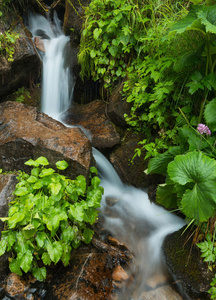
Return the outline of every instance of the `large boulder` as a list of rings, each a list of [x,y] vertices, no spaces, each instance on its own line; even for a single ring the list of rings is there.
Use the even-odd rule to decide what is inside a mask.
[[[182,229],[167,236],[164,241],[162,249],[165,262],[166,262],[167,269],[176,285],[179,290],[185,299],[196,299],[205,300],[210,299],[210,295],[207,291],[211,288],[210,284],[215,274],[208,269],[208,265],[201,257],[201,253],[193,240],[194,228],[186,229],[184,226]]]
[[[107,148],[111,148],[116,145],[120,142],[120,137],[114,126],[110,120],[105,113],[105,103],[100,100],[96,100],[85,105],[78,105],[74,106],[68,111],[67,116],[65,122],[70,125],[77,125],[81,126],[90,132],[91,136],[91,140],[93,147],[101,149]]]
[[[146,153],[142,153],[140,157],[137,156],[133,159],[135,153],[135,149],[139,147],[138,142],[143,139],[141,135],[130,132],[127,132],[122,140],[121,145],[117,146],[110,154],[110,160],[115,169],[123,182],[129,185],[132,185],[138,188],[146,188],[149,184],[149,177],[143,172],[147,167],[148,162],[144,158]]]
[[[9,101],[0,105],[0,168],[6,171],[10,170],[21,169],[29,171],[28,167],[24,165],[24,162],[31,158],[35,159],[41,155],[46,157],[49,161],[51,166],[55,167],[55,162],[64,159],[69,163],[69,167],[65,170],[64,174],[72,178],[73,178],[81,174],[88,178],[89,168],[93,161],[91,143],[79,128],[68,128],[44,114],[38,111],[35,107],[26,106],[23,104]]]
[[[14,91],[20,87],[25,86],[31,86],[33,82],[37,82],[40,72],[41,61],[37,55],[31,40],[28,36],[28,33],[20,23],[13,29],[21,35],[14,45],[15,49],[15,53],[12,61],[8,61],[7,57],[0,55],[0,97],[6,96]],[[6,28],[1,25],[0,28],[0,34],[4,34]]]
[[[130,285],[132,281],[131,269],[133,260],[133,256],[127,248],[116,240],[112,238],[104,242],[93,237],[92,244],[80,247],[76,250],[73,251],[69,267],[59,267],[56,271],[52,273],[52,277],[47,287],[47,291],[45,299],[50,300],[55,300],[84,299],[88,300],[93,299],[119,299],[116,294],[125,287]]]

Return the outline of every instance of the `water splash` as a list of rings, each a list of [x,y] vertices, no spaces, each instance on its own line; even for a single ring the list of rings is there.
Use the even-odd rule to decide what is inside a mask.
[[[161,254],[161,248],[164,238],[169,234],[181,228],[185,223],[182,219],[149,201],[147,193],[139,189],[123,184],[113,167],[99,151],[93,149],[93,154],[95,158],[101,179],[101,184],[104,188],[104,195],[101,204],[100,210],[103,215],[104,222],[103,227],[112,233],[112,235],[125,244],[131,251],[134,255],[136,260],[136,265],[139,266],[137,273],[134,289],[136,290],[135,295],[137,298],[145,288],[147,279],[154,274],[159,273],[163,273],[163,266]],[[108,199],[112,199],[115,204],[110,206]],[[124,294],[122,299],[124,299]]]

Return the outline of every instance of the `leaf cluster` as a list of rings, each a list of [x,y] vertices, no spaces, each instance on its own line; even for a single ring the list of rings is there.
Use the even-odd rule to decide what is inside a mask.
[[[3,255],[6,251],[11,253],[9,260],[9,266],[11,271],[21,275],[30,271],[37,280],[42,281],[46,278],[46,266],[62,261],[66,267],[69,263],[72,249],[77,247],[83,242],[87,244],[90,243],[94,233],[89,227],[97,220],[98,210],[103,192],[103,188],[99,186],[101,180],[96,176],[92,176],[98,171],[94,168],[91,168],[91,184],[87,188],[85,176],[80,175],[74,180],[69,179],[62,175],[56,173],[54,169],[48,167],[49,163],[45,157],[40,157],[35,160],[29,160],[25,164],[32,167],[31,174],[27,174],[24,172],[19,171],[18,182],[14,191],[15,200],[11,202],[7,218],[1,218],[5,223],[5,229],[2,233],[0,244],[0,255]],[[56,164],[57,169],[62,170],[66,169],[68,165],[66,161],[58,161]]]

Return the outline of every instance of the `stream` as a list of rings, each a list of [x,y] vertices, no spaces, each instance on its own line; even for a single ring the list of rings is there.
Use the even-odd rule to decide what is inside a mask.
[[[101,152],[93,147],[93,154],[95,158],[99,172],[99,176],[101,180],[101,185],[105,188],[100,210],[100,216],[103,220],[103,226],[116,238],[125,244],[134,255],[138,269],[138,275],[135,282],[134,291],[127,291],[131,294],[131,299],[142,299],[141,296],[146,286],[146,282],[153,276],[157,274],[163,274],[163,262],[161,252],[161,246],[165,236],[179,229],[185,224],[183,220],[160,207],[150,202],[145,191],[123,184],[121,180],[109,161],[105,157]],[[31,14],[28,21],[28,27],[34,37],[41,37],[45,48],[45,53],[39,50],[37,50],[43,62],[42,91],[41,110],[53,118],[61,122],[64,113],[72,104],[74,81],[73,75],[70,71],[70,43],[69,38],[63,35],[60,22],[55,14],[52,20],[49,20],[44,17],[39,15]],[[90,134],[85,130],[82,131],[90,138]]]

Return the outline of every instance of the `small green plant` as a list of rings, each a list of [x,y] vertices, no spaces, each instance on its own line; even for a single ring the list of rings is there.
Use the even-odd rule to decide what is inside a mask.
[[[23,103],[25,100],[25,98],[27,98],[31,99],[31,96],[29,91],[23,87],[21,88],[20,88],[15,92],[14,93],[15,97],[16,95],[15,101],[19,103]]]
[[[15,52],[15,44],[19,37],[19,35],[18,33],[14,33],[10,31],[5,31],[4,33],[0,33],[0,53],[6,57],[8,61],[12,62],[13,61],[13,57]]]
[[[83,242],[89,244],[94,233],[89,227],[97,220],[98,210],[103,192],[103,188],[99,186],[101,180],[96,176],[92,176],[98,173],[96,169],[92,166],[90,178],[91,184],[87,188],[85,176],[80,175],[74,180],[69,179],[62,175],[56,173],[54,169],[46,167],[50,164],[45,157],[40,157],[35,160],[31,159],[24,164],[32,167],[30,175],[20,171],[17,184],[14,192],[15,198],[10,204],[8,216],[0,219],[5,222],[5,229],[2,233],[0,244],[0,255],[3,255],[6,251],[11,253],[9,260],[9,267],[11,271],[21,275],[30,271],[37,280],[42,281],[46,279],[46,267],[52,263],[56,264],[61,260],[66,267],[69,262],[72,248],[76,248]],[[57,169],[62,170],[66,169],[68,165],[66,161],[58,161],[56,164]]]

